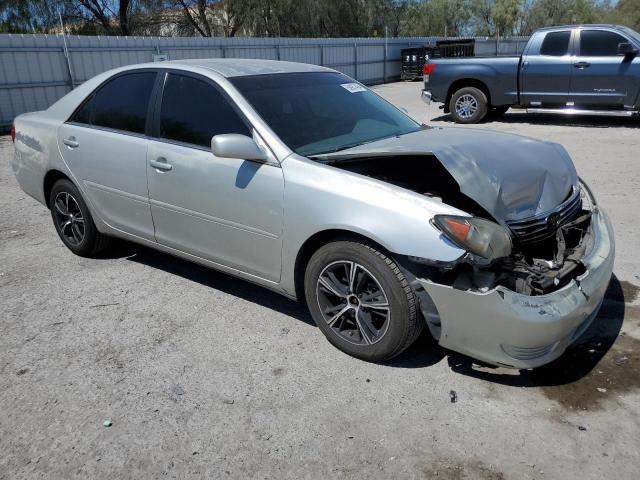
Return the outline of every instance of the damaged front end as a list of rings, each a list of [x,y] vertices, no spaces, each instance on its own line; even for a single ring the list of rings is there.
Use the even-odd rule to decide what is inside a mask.
[[[519,293],[532,296],[550,293],[561,288],[586,271],[582,260],[593,245],[592,215],[596,204],[584,183],[581,188],[577,190],[558,208],[532,219],[525,220],[529,224],[527,232],[521,227],[525,222],[506,222],[514,241],[510,255],[491,261],[470,254],[449,265],[440,265],[429,273],[429,278],[464,290],[475,290],[482,292],[499,285]],[[429,261],[422,259],[412,259],[429,265]]]
[[[431,222],[442,232],[441,240],[455,244],[468,252],[453,262],[438,262],[428,258],[402,257],[397,258],[419,299],[422,313],[433,336],[442,346],[493,364],[515,368],[533,368],[547,363],[558,357],[589,325],[597,314],[612,273],[614,253],[613,231],[606,215],[598,205],[588,188],[570,171],[565,182],[569,186],[562,197],[559,184],[551,196],[544,188],[539,188],[541,203],[525,202],[523,197],[534,198],[530,191],[518,196],[518,190],[502,183],[493,195],[471,196],[469,184],[464,188],[446,165],[434,156],[406,156],[393,158],[386,156],[351,158],[332,165],[419,193],[465,212],[472,216],[442,215],[450,218],[467,219],[467,226],[475,229],[476,238],[457,241],[454,234],[468,234],[464,227],[453,225],[448,232],[436,220]],[[492,224],[496,231],[503,230],[510,239],[508,249],[495,231],[483,231],[483,222]],[[483,167],[475,172],[489,175],[490,169]],[[510,188],[509,197],[515,202],[506,202],[505,188]],[[528,184],[522,180],[521,189],[526,189]],[[514,207],[518,198],[521,202],[520,207]],[[503,216],[498,212],[510,212]]]
[[[572,218],[555,230],[552,235],[534,242],[515,242],[512,255],[492,262],[485,262],[467,255],[454,265],[430,265],[406,259],[403,265],[419,298],[424,316],[432,333],[442,346],[496,365],[518,368],[533,368],[550,362],[562,354],[588,327],[597,314],[612,274],[614,251],[613,231],[608,217],[595,202],[587,187],[582,185],[580,207]]]

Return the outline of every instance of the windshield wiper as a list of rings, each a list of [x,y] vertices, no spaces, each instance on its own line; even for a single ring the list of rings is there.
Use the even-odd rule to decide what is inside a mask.
[[[316,153],[312,155],[307,155],[307,157],[312,159],[324,155],[328,155],[351,148],[375,142],[381,140],[394,137],[398,138],[409,133],[413,133],[418,130],[394,134],[376,138],[362,142],[355,142],[350,144],[342,145],[333,149],[327,151]]]
[[[340,146],[333,149],[317,153],[311,156],[309,156],[309,158],[313,158],[317,156],[320,156],[334,153],[351,148],[366,144],[377,140],[377,139],[373,140],[364,142],[355,142],[353,143]]]

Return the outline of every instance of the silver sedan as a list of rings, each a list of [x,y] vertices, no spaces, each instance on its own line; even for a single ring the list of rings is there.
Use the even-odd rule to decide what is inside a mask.
[[[84,83],[48,109],[16,117],[12,133],[15,143],[14,172],[23,190],[49,208],[59,238],[75,255],[92,256],[108,246],[111,237],[123,238],[235,275],[305,302],[318,327],[337,348],[363,359],[382,362],[404,351],[426,327],[440,345],[490,363],[528,369],[554,360],[584,331],[596,315],[611,276],[614,251],[613,233],[608,218],[579,178],[566,151],[558,145],[513,135],[467,129],[432,128],[418,123],[356,81],[334,70],[305,64],[257,60],[223,59],[142,64],[111,70]]]

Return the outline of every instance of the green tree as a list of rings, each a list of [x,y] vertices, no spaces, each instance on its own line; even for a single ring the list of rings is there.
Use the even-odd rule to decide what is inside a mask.
[[[640,32],[640,0],[619,0],[613,9],[608,14],[606,17],[609,22],[628,26]]]

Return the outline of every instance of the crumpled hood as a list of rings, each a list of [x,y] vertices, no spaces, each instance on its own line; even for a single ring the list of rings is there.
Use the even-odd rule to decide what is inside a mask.
[[[322,159],[345,158],[373,156],[433,154],[459,184],[461,192],[474,200],[498,221],[520,220],[554,209],[566,199],[573,186],[578,187],[578,178],[575,168],[567,152],[561,145],[537,140],[517,135],[477,129],[436,127],[400,136],[377,141],[328,155],[322,155]]]

